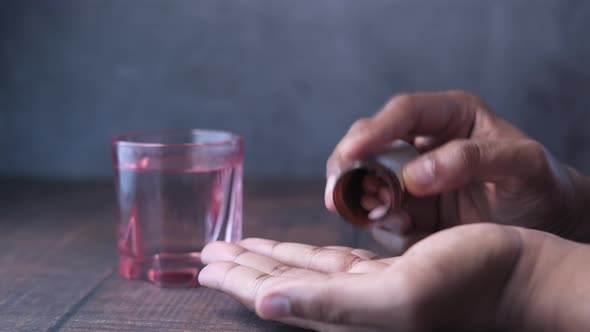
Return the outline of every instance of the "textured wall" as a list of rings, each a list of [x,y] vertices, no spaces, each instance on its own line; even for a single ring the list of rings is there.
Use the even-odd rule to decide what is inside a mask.
[[[373,113],[392,94],[404,91],[461,88],[478,92],[500,113],[546,144],[562,159],[590,171],[590,1],[542,0],[517,1],[429,0],[312,0],[96,1],[2,1],[0,16],[0,175],[97,176],[110,175],[109,137],[123,131],[150,128],[201,127],[230,129],[246,136],[247,175],[322,175],[325,157],[353,120]]]

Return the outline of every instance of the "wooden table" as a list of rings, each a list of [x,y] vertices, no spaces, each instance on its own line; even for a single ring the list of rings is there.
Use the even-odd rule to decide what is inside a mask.
[[[116,210],[113,187],[110,182],[64,182],[0,178],[0,331],[274,331],[293,331],[297,329],[276,323],[261,320],[228,296],[205,288],[183,289],[161,289],[146,282],[125,280],[118,276],[116,269],[117,257],[115,235]],[[326,212],[323,206],[323,182],[319,180],[251,180],[245,182],[244,223],[244,235],[308,243],[318,245],[344,245],[361,246],[368,241],[368,237],[347,225],[337,217]]]

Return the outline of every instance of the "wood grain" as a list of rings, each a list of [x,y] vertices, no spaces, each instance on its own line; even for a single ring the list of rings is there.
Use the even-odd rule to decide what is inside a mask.
[[[114,272],[117,259],[114,232],[116,211],[113,188],[109,182],[68,182],[13,179],[0,179],[0,307],[0,331],[236,331],[291,331],[296,329],[273,322],[262,321],[237,302],[223,294],[203,288],[187,289],[160,289],[146,282],[124,280]],[[321,245],[354,245],[358,238],[356,230],[342,222],[339,218],[325,211],[322,198],[323,184],[321,180],[278,180],[252,180],[245,183],[244,234],[248,237],[254,236]]]
[[[115,254],[113,231],[112,204],[108,204],[107,186],[94,184],[79,186],[49,182],[36,183],[25,181],[7,181],[2,182],[3,199],[0,208],[0,291],[0,329],[4,331],[35,331],[50,330],[54,327],[75,308],[77,304],[113,273],[113,258]]]

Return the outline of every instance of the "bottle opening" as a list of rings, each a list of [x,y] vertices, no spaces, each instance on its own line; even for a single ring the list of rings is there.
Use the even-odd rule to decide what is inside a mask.
[[[344,218],[353,224],[364,225],[371,223],[371,221],[368,217],[369,211],[362,207],[361,200],[364,193],[363,185],[363,181],[366,176],[370,174],[369,170],[366,168],[359,168],[345,173],[340,177],[335,186],[334,191],[334,202],[337,210],[341,215]]]
[[[363,164],[352,168],[341,175],[335,185],[333,196],[335,206],[338,212],[345,220],[354,225],[361,226],[367,226],[384,217],[392,210],[400,206],[401,192],[401,187],[396,175],[385,168],[376,164]],[[370,176],[377,178],[382,183],[384,183],[390,199],[386,205],[380,205],[378,209],[386,209],[377,213],[380,217],[373,219],[370,218],[371,210],[366,209],[362,204],[363,196],[367,194],[363,185],[366,177]]]

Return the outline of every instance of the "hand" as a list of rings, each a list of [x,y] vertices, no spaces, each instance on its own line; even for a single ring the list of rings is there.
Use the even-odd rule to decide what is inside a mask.
[[[332,191],[336,176],[352,161],[370,156],[395,139],[402,139],[414,144],[424,154],[404,167],[403,179],[411,196],[404,204],[401,211],[385,222],[385,226],[372,229],[375,238],[393,250],[403,250],[419,239],[433,232],[453,226],[478,222],[490,222],[541,229],[579,240],[590,240],[590,223],[582,224],[590,199],[588,179],[561,164],[541,145],[505,121],[492,114],[478,97],[465,92],[451,91],[438,93],[422,93],[398,96],[389,101],[374,117],[357,121],[336,147],[327,164],[326,206],[333,211]],[[365,199],[368,211],[379,204],[375,199]],[[375,192],[374,184],[366,184],[366,193]]]
[[[321,331],[428,331],[439,328],[466,329],[503,329],[523,331],[577,331],[590,329],[590,287],[588,283],[588,269],[582,274],[583,262],[590,259],[588,247],[563,240],[541,232],[491,224],[477,224],[457,227],[437,233],[421,241],[399,257],[379,259],[369,251],[342,247],[317,247],[293,243],[283,243],[260,239],[248,239],[236,244],[217,242],[209,245],[202,251],[202,259],[207,265],[198,276],[201,285],[226,292],[263,318]]]

